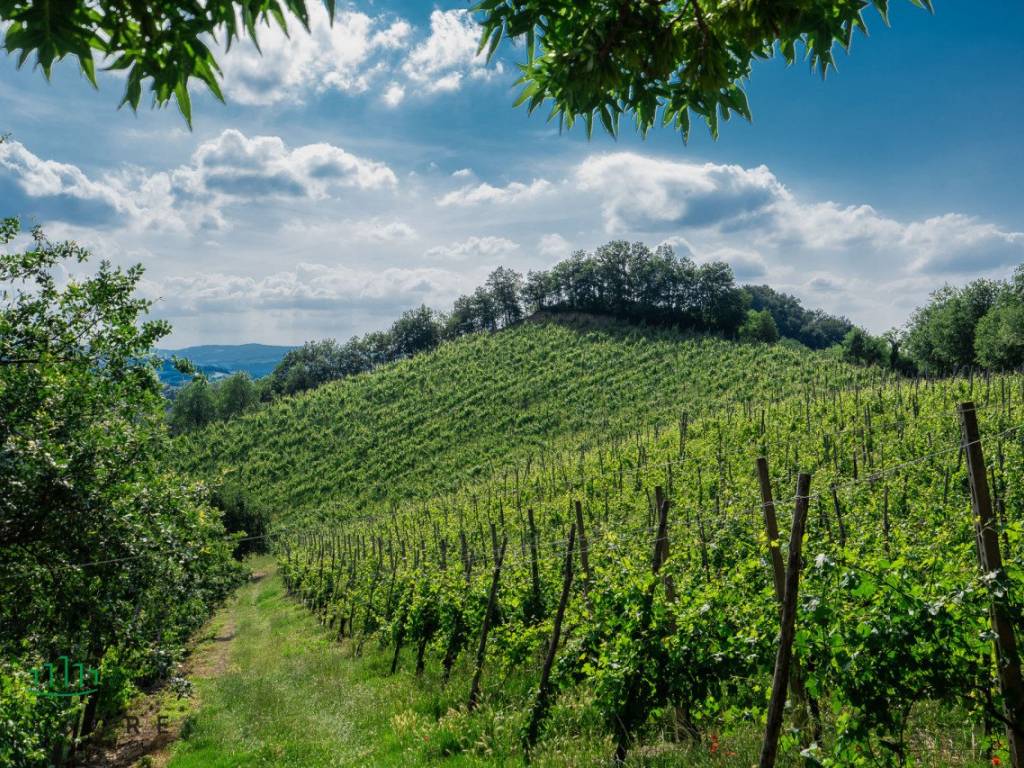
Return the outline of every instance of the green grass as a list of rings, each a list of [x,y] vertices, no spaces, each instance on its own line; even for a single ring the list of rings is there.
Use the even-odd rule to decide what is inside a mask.
[[[403,746],[388,733],[389,707],[416,694],[412,682],[397,678],[384,685],[371,681],[368,662],[353,663],[311,616],[286,597],[279,579],[273,575],[242,588],[226,609],[236,630],[230,648],[227,668],[220,675],[196,682],[202,705],[197,715],[188,723],[170,764],[176,768],[252,765],[299,766],[396,765],[403,763]]]
[[[510,691],[528,696],[527,681],[485,679],[485,702],[477,712],[468,714],[462,705],[468,687],[469,669],[459,669],[447,689],[441,689],[436,659],[420,680],[408,668],[389,676],[390,652],[368,647],[360,658],[353,659],[348,642],[339,643],[311,614],[286,595],[280,578],[274,573],[243,587],[224,609],[218,625],[236,628],[225,669],[196,682],[201,705],[186,723],[170,762],[170,768],[235,768],[239,766],[300,766],[304,768],[359,766],[414,768],[421,766],[522,766],[518,739],[523,725],[521,708],[506,701]],[[532,764],[539,766],[604,766],[612,747],[589,703],[575,694],[556,705]],[[656,740],[636,750],[629,766],[716,766],[747,764],[756,759],[756,733],[721,744],[714,755],[708,743],[695,749]],[[501,687],[503,705],[492,706]]]

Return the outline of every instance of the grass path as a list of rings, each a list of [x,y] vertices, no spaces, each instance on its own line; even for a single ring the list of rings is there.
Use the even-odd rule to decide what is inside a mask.
[[[409,749],[410,734],[402,732],[401,723],[418,721],[416,710],[434,706],[422,683],[410,675],[383,676],[385,655],[374,652],[354,661],[346,644],[337,644],[307,611],[286,596],[281,580],[271,568],[265,577],[242,587],[216,620],[235,629],[224,660],[198,675],[195,681],[200,706],[183,728],[181,740],[171,750],[170,768],[223,768],[239,766],[301,766],[305,768],[355,766],[412,766],[438,763]],[[448,765],[471,765],[458,757],[441,761]],[[406,710],[410,712],[405,718],[392,716]]]

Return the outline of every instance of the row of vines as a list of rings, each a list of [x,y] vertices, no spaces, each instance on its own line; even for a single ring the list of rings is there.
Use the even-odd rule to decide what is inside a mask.
[[[484,703],[515,710],[525,756],[565,737],[551,719],[594,717],[607,737],[609,756],[628,761],[658,742],[678,742],[718,750],[719,738],[763,730],[779,642],[779,593],[772,560],[785,552],[799,472],[812,475],[793,648],[795,662],[780,746],[779,764],[860,765],[982,765],[1007,760],[1005,726],[989,617],[994,577],[979,570],[969,485],[956,407],[963,400],[976,400],[1004,561],[998,589],[1022,630],[1013,598],[1024,593],[1021,547],[1024,501],[1019,483],[1024,457],[1024,376],[864,383],[843,387],[812,378],[783,398],[748,400],[709,412],[690,406],[677,421],[529,454],[523,461],[429,499],[389,500],[352,519],[293,529],[278,541],[285,585],[359,654],[367,647],[388,647],[392,671],[436,669],[439,685],[468,682],[464,705],[470,711]],[[761,493],[770,490],[783,534],[767,534]],[[766,457],[765,486],[759,486],[755,460]]]

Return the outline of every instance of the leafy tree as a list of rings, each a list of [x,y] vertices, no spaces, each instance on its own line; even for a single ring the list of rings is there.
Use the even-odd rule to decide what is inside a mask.
[[[750,342],[776,343],[781,336],[771,313],[766,310],[757,311],[752,309],[747,312],[747,318],[738,331],[738,336],[741,341]]]
[[[776,291],[766,285],[745,285],[744,290],[749,296],[752,309],[770,311],[781,335],[796,340],[813,349],[822,349],[840,343],[853,326],[847,319],[830,315],[820,310],[807,311],[796,297]]]
[[[577,118],[583,119],[589,132],[597,120],[614,135],[623,112],[632,115],[638,130],[645,133],[659,121],[689,135],[691,112],[705,121],[716,137],[720,120],[734,114],[751,117],[742,84],[756,59],[771,58],[777,51],[791,64],[803,47],[811,65],[825,75],[834,64],[834,45],[849,49],[855,30],[868,31],[863,16],[866,0],[807,0],[797,4],[775,0],[751,6],[714,0],[654,3],[580,3],[569,0],[483,0],[476,7],[483,25],[482,47],[493,55],[502,37],[525,38],[524,89],[518,101],[533,110],[549,99],[559,120],[571,126]],[[49,78],[54,61],[73,56],[94,86],[97,54],[112,69],[127,72],[123,103],[136,109],[148,84],[155,104],[163,105],[174,98],[185,119],[191,123],[190,80],[197,79],[221,100],[220,69],[208,44],[217,39],[230,46],[247,37],[257,43],[257,28],[264,24],[288,28],[288,15],[309,31],[309,9],[305,0],[264,0],[256,4],[225,0],[201,3],[166,0],[154,3],[72,0],[61,4],[8,0],[0,3],[0,21],[9,22],[4,45],[22,64],[34,53],[41,72]],[[888,0],[871,0],[871,4],[886,18]],[[931,9],[931,0],[912,0],[913,4]],[[335,2],[327,0],[326,7],[333,19]]]
[[[1024,300],[1015,292],[1006,290],[992,308],[979,320],[975,330],[975,349],[977,362],[985,368],[999,370],[1016,368],[1024,364]]]
[[[270,375],[273,389],[277,394],[292,394],[316,387],[322,384],[349,374],[369,370],[370,364],[364,350],[353,340],[343,347],[334,340],[327,340],[306,342],[302,347],[289,351]]]
[[[501,316],[501,323],[504,328],[521,319],[523,315],[523,311],[520,297],[523,289],[523,278],[521,274],[507,267],[498,267],[487,277],[486,288],[493,297],[498,310]]]
[[[906,348],[915,362],[924,369],[935,372],[946,372],[975,365],[975,331],[979,321],[994,305],[1003,288],[1001,284],[988,280],[978,280],[960,288],[945,286],[932,294],[930,303],[914,312],[909,324],[906,342]]]
[[[398,357],[408,357],[435,348],[440,343],[442,336],[442,326],[433,310],[423,305],[417,309],[404,312],[398,320],[391,326],[390,334],[393,356]]]
[[[723,262],[710,262],[698,268],[696,288],[698,306],[703,329],[716,330],[732,336],[746,317],[746,296],[735,286],[731,267]]]
[[[162,461],[168,447],[162,398],[150,350],[170,329],[163,321],[142,321],[150,303],[133,295],[143,270],[137,266],[122,271],[102,262],[94,275],[58,282],[55,275],[87,260],[89,253],[73,243],[52,243],[36,228],[25,252],[0,251],[0,471],[0,658],[25,662],[25,668],[66,655],[83,664],[108,671],[70,731],[62,727],[42,733],[40,748],[50,751],[91,730],[98,716],[117,707],[129,680],[152,680],[166,674],[185,637],[237,580],[219,516],[205,504],[202,492],[168,471]],[[17,711],[46,728],[52,716],[75,712],[62,705],[55,711],[25,711],[9,698],[18,696],[19,682],[0,668],[0,712]],[[0,223],[0,246],[10,246],[20,231],[17,219]],[[31,754],[15,752],[13,764],[37,765]]]
[[[842,345],[843,359],[848,362],[866,365],[881,365],[887,362],[887,355],[884,341],[871,335],[861,328],[855,326],[845,336]]]
[[[621,115],[630,115],[641,134],[658,124],[670,125],[688,137],[692,112],[707,123],[712,135],[718,137],[719,118],[727,120],[734,113],[750,119],[750,112],[742,84],[750,75],[753,62],[780,53],[787,63],[795,62],[802,47],[810,64],[824,76],[833,65],[835,44],[847,51],[856,30],[868,31],[863,16],[866,0],[808,0],[798,3],[771,1],[752,4],[709,0],[640,3],[616,2],[577,3],[570,0],[483,0],[479,4],[486,48],[492,55],[503,37],[525,40],[526,58],[520,83],[524,86],[517,103],[526,103],[531,111],[550,100],[552,116],[568,127],[581,118],[589,134],[597,121],[611,134],[617,134]],[[871,4],[887,19],[888,0],[872,0]],[[930,0],[911,0],[916,5],[931,9]]]
[[[234,374],[217,383],[216,388],[217,414],[222,419],[227,419],[240,414],[254,407],[259,401],[259,395],[256,387],[249,374],[243,371]]]
[[[175,397],[171,407],[170,422],[174,431],[178,433],[199,429],[216,420],[218,416],[218,404],[212,387],[206,378],[200,376],[180,389]]]
[[[235,484],[227,484],[212,490],[210,500],[212,506],[221,511],[223,523],[226,531],[239,534],[242,538],[236,545],[234,556],[240,558],[253,553],[261,553],[269,551],[268,540],[266,536],[269,529],[270,516],[267,510],[251,499],[250,495]]]

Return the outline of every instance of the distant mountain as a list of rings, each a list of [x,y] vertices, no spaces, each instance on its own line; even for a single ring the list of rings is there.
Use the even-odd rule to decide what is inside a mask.
[[[176,349],[156,349],[155,353],[166,361],[160,371],[160,378],[163,383],[173,387],[180,386],[188,381],[188,377],[181,375],[169,362],[173,356],[190,360],[195,366],[212,380],[226,376],[238,371],[246,371],[254,378],[259,378],[268,374],[273,370],[287,352],[294,348],[289,346],[277,346],[252,343],[237,345],[202,345]]]

